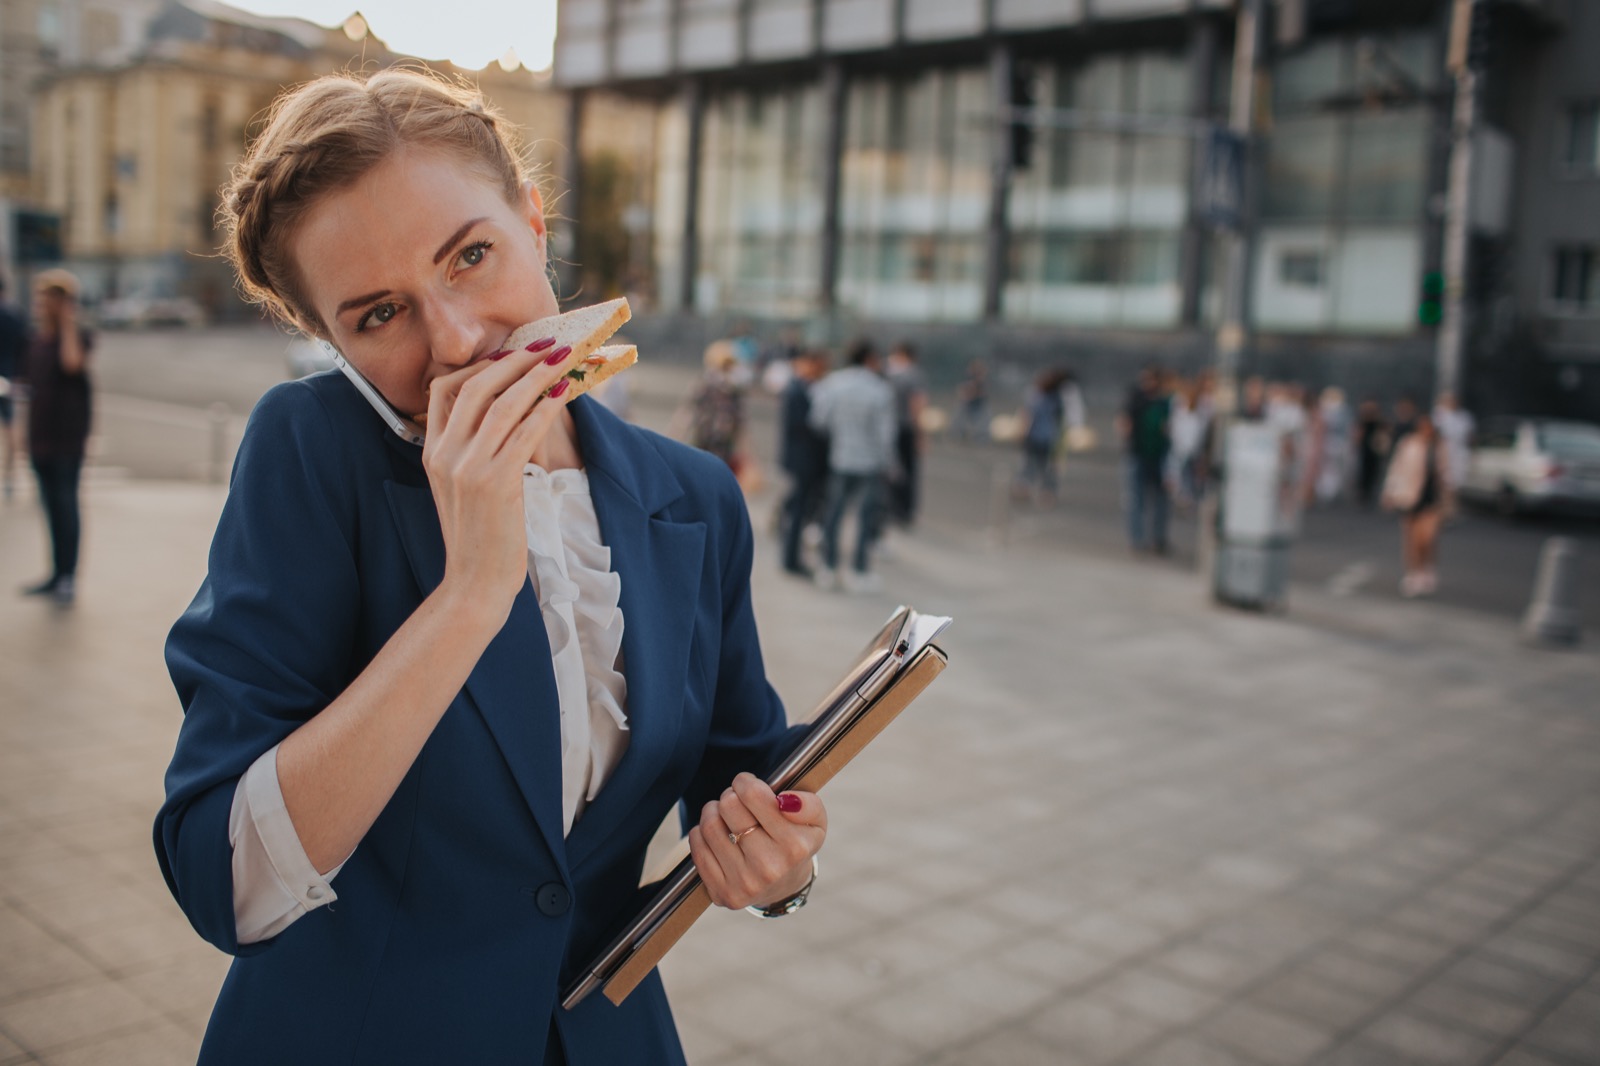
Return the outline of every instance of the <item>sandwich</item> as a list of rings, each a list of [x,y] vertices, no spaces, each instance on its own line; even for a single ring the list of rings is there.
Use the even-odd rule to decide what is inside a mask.
[[[566,373],[557,381],[569,384],[561,399],[568,402],[638,362],[636,347],[623,344],[601,347],[632,315],[625,297],[612,300],[533,321],[517,328],[505,342],[504,350],[508,352],[519,350],[555,352],[567,347],[568,351],[561,365]],[[413,419],[419,426],[426,427],[427,415],[424,411]]]

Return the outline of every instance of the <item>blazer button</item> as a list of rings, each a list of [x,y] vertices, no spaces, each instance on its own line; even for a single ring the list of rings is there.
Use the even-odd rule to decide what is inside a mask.
[[[538,908],[545,915],[551,917],[559,917],[567,912],[571,904],[571,894],[565,886],[558,882],[550,882],[539,887],[535,894],[535,901]]]

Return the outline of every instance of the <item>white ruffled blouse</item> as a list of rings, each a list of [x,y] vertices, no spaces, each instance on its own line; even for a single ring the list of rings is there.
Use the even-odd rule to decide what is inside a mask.
[[[547,471],[530,463],[524,471],[524,506],[529,568],[552,651],[560,715],[564,833],[569,831],[620,762],[627,746],[626,681],[621,671],[624,621],[620,605],[621,579],[611,568],[611,551],[602,541],[585,471],[574,469]],[[235,917],[240,943],[252,943],[275,936],[305,913],[336,900],[331,884],[344,864],[321,876],[307,858],[286,810],[276,774],[276,745],[256,760],[237,785],[230,816]]]

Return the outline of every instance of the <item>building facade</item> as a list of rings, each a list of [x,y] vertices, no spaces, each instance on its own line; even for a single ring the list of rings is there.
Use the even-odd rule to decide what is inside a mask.
[[[235,297],[231,268],[216,254],[222,236],[213,228],[219,193],[259,117],[281,89],[324,73],[418,62],[390,52],[357,15],[341,27],[323,27],[302,20],[259,17],[210,0],[171,0],[151,7],[131,43],[78,55],[44,67],[29,87],[31,109],[25,192],[14,203],[59,223],[60,262],[80,275],[90,302],[122,297],[193,298],[213,320],[244,319],[256,314]],[[443,74],[472,79],[521,132],[533,167],[542,174],[559,174],[563,168],[557,132],[565,126],[565,100],[544,77],[522,68],[459,71],[446,64],[429,64]],[[12,274],[56,263],[10,263]]]
[[[659,306],[712,323],[734,317],[813,324],[813,335],[833,340],[856,330],[916,337],[951,370],[977,354],[1019,363],[1018,381],[1038,362],[1066,360],[1097,376],[1128,377],[1130,360],[1205,363],[1227,280],[1202,186],[1214,130],[1229,114],[1237,4],[1214,0],[563,0],[555,64],[556,84],[580,94],[603,88],[651,101],[657,116],[650,258]],[[1258,77],[1246,298],[1254,334],[1246,369],[1389,395],[1431,388],[1436,326],[1423,306],[1431,277],[1440,269],[1449,150],[1451,0],[1271,0]],[[1572,50],[1571,79],[1600,45],[1591,4],[1567,18],[1559,4],[1480,0],[1498,11],[1488,97],[1555,47]],[[1520,85],[1515,102],[1486,109],[1505,158],[1519,161],[1501,229],[1518,234],[1540,192],[1525,176],[1533,129],[1550,127],[1551,93],[1571,96],[1577,156],[1593,155],[1593,98],[1578,89]],[[1566,255],[1563,280],[1589,269],[1584,245]],[[1530,293],[1509,294],[1514,316],[1538,309]],[[1475,339],[1475,365],[1490,357]]]

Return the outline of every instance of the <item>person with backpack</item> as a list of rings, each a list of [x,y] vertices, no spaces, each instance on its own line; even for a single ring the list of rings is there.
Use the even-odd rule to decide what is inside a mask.
[[[1162,387],[1161,376],[1156,368],[1148,366],[1141,370],[1118,420],[1118,427],[1125,444],[1126,507],[1131,548],[1136,552],[1150,551],[1162,556],[1169,551],[1167,532],[1169,499],[1166,478],[1167,457],[1171,447],[1170,421],[1171,403]]]

